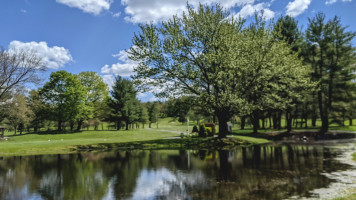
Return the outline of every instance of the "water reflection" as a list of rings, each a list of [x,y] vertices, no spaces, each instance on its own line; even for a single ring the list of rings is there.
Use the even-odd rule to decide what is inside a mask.
[[[1,158],[0,163],[0,199],[139,199],[280,199],[295,195],[310,196],[310,191],[316,188],[325,187],[333,181],[320,174],[323,172],[330,172],[349,169],[350,166],[337,162],[334,158],[341,152],[336,148],[332,148],[321,146],[293,145],[263,146],[242,147],[232,151],[215,151],[201,150],[197,151],[171,150],[147,151],[141,150],[98,153],[84,153],[65,155],[54,155]]]

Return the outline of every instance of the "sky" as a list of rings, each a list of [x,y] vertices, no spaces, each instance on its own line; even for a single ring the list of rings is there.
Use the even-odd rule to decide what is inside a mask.
[[[157,23],[168,19],[174,14],[180,15],[186,8],[186,0],[0,0],[0,46],[6,49],[34,49],[39,56],[43,58],[43,62],[48,69],[42,76],[46,82],[51,72],[62,70],[77,74],[83,71],[94,71],[101,75],[108,85],[112,85],[115,74],[127,78],[133,74],[133,69],[137,64],[129,59],[125,51],[131,47],[133,34],[139,31],[138,24],[150,22]],[[300,27],[305,30],[308,24],[308,18],[312,18],[319,12],[325,13],[328,19],[339,16],[343,25],[349,26],[348,31],[356,31],[356,0],[220,0],[189,0],[188,2],[195,7],[200,3],[211,5],[218,3],[230,11],[233,16],[240,16],[248,20],[254,15],[255,11],[259,12],[263,10],[266,18],[271,19],[277,19],[282,15],[289,15],[297,20]],[[138,98],[143,101],[152,101],[157,99],[150,93],[140,94]],[[356,39],[352,42],[356,47]]]

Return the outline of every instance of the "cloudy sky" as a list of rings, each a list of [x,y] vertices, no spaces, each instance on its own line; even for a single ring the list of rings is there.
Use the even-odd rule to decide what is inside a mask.
[[[131,76],[135,63],[128,59],[125,50],[130,47],[133,34],[138,31],[138,24],[148,22],[156,23],[170,18],[172,14],[179,14],[186,9],[186,0],[1,0],[0,5],[0,46],[6,49],[12,48],[35,49],[42,58],[49,70],[43,75],[45,80],[50,73],[57,70],[66,70],[72,73],[78,73],[82,71],[94,71],[99,73],[108,84],[112,83],[114,73],[126,77]],[[298,20],[300,26],[305,28],[309,18],[313,17],[317,12],[323,12],[330,18],[336,15],[340,17],[343,25],[349,25],[349,30],[356,31],[356,0],[222,0],[188,0],[195,7],[199,2],[210,5],[218,3],[229,9],[233,15],[240,16],[248,19],[252,17],[255,11],[263,10],[267,18],[277,18],[282,15],[289,15]],[[145,95],[141,94],[140,98],[145,101],[153,100],[152,95]]]

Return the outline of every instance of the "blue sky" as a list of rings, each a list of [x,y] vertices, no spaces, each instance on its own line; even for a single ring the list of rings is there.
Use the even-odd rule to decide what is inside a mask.
[[[51,72],[58,70],[65,70],[76,74],[82,71],[94,71],[100,74],[108,84],[112,83],[114,73],[128,78],[132,73],[135,63],[128,59],[124,50],[130,47],[133,34],[138,31],[138,23],[144,23],[148,21],[157,22],[168,19],[173,14],[178,14],[186,9],[186,0],[180,0],[1,0],[0,7],[0,45],[6,49],[15,48],[35,49],[43,58],[49,69],[42,77],[46,80]],[[308,17],[312,18],[317,12],[324,12],[330,18],[336,15],[340,17],[343,25],[349,25],[349,30],[356,31],[356,0],[245,0],[199,0],[203,3],[208,4],[219,3],[230,10],[233,15],[240,16],[249,19],[255,11],[263,10],[267,18],[277,18],[281,15],[289,15],[295,18],[304,29],[307,27]],[[139,99],[146,101],[155,99],[151,94],[140,94]],[[189,3],[195,6],[199,1],[190,0]]]

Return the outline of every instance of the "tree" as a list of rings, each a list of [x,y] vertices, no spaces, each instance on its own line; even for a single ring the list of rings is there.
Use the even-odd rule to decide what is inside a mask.
[[[120,130],[123,120],[126,126],[127,131],[130,123],[131,124],[139,118],[139,113],[140,105],[138,100],[136,96],[137,93],[131,81],[127,79],[121,78],[123,77],[117,75],[115,83],[112,89],[111,94],[112,98],[110,98],[108,104],[112,111],[112,119],[116,120],[117,124],[117,129]]]
[[[14,133],[16,136],[16,131],[20,129],[20,134],[22,134],[23,129],[25,126],[25,124],[29,123],[31,118],[32,113],[27,104],[25,95],[21,94],[17,94],[15,95],[14,95],[10,102],[8,104],[6,111],[7,115],[5,119],[5,123],[14,128],[15,133]]]
[[[2,48],[0,50],[0,103],[8,99],[11,91],[28,83],[37,83],[41,80],[38,77],[37,73],[45,70],[44,66],[42,65],[41,58],[38,57],[35,52],[31,51],[30,52],[13,49],[7,51]]]
[[[240,33],[243,23],[228,17],[228,13],[223,12],[223,9],[219,5],[211,8],[200,5],[197,11],[190,7],[187,12],[181,17],[176,16],[158,26],[150,24],[140,25],[141,32],[133,38],[133,46],[129,52],[129,57],[134,60],[139,62],[139,66],[136,69],[137,74],[134,78],[140,83],[144,82],[148,85],[158,85],[165,89],[160,95],[168,97],[173,94],[182,94],[199,96],[202,105],[213,109],[219,120],[219,133],[222,138],[227,132],[227,121],[232,115],[234,108],[237,108],[240,103],[240,98],[234,98],[233,85],[223,80],[229,73],[232,66],[231,64],[236,56]]]
[[[239,86],[238,91],[247,103],[246,106],[247,111],[246,114],[250,113],[250,119],[253,125],[255,133],[259,127],[259,120],[264,111],[273,110],[285,110],[293,105],[295,99],[301,99],[302,92],[315,86],[310,82],[309,73],[309,68],[303,65],[297,53],[293,52],[290,45],[284,41],[275,40],[275,32],[272,26],[268,26],[261,16],[256,16],[255,22],[251,23],[248,29],[244,30],[243,34],[246,41],[242,49],[242,55],[240,60],[243,64],[237,72],[241,72],[234,77],[234,82]]]
[[[47,113],[49,113],[49,111],[48,106],[46,106],[40,96],[38,91],[34,90],[31,90],[27,98],[27,102],[28,106],[31,110],[33,114],[30,123],[32,127],[33,127],[35,132],[36,132],[41,128],[44,121],[49,117]]]
[[[274,30],[278,32],[277,38],[280,40],[284,40],[290,45],[291,45],[293,51],[298,52],[299,48],[300,48],[300,44],[302,40],[302,33],[299,31],[298,26],[298,22],[293,18],[288,15],[286,16],[281,16],[277,21],[274,27]]]
[[[141,104],[141,109],[139,115],[139,122],[142,123],[143,129],[144,127],[144,126],[149,120],[148,110],[147,110],[146,106],[145,106]]]
[[[293,51],[293,53],[298,53],[299,57],[303,54],[301,53],[302,45],[302,34],[298,28],[298,22],[293,18],[287,15],[288,16],[282,16],[279,18],[274,26],[274,30],[278,33],[276,39],[286,41]],[[288,132],[290,132],[292,128],[293,109],[296,118],[298,108],[297,107],[301,108],[302,116],[306,116],[308,115],[303,113],[311,113],[312,111],[312,116],[316,119],[315,115],[316,111],[315,109],[308,109],[310,104],[314,104],[313,99],[311,96],[314,91],[309,90],[305,91],[301,98],[297,99],[291,99],[292,103],[287,106],[285,114],[286,120],[286,127]],[[279,108],[276,112],[280,112]],[[312,107],[315,108],[315,106]]]
[[[59,71],[51,73],[49,81],[45,83],[44,87],[40,89],[40,95],[43,99],[44,103],[48,105],[50,108],[49,110],[51,118],[57,122],[57,128],[60,132],[62,129],[63,122],[71,122],[71,129],[73,129],[73,123],[77,120],[79,115],[82,111],[83,107],[85,104],[85,98],[86,92],[76,75],[74,75],[65,71]]]
[[[183,123],[187,121],[186,120],[188,113],[192,106],[191,105],[190,101],[191,99],[189,97],[183,96],[176,99],[172,99],[168,100],[167,105],[167,116],[169,117],[173,117],[178,118],[178,121]]]
[[[347,84],[352,81],[355,59],[355,49],[352,45],[352,41],[356,34],[355,32],[350,32],[346,31],[346,27],[342,26],[339,18],[335,17],[331,20],[325,23],[325,15],[322,13],[318,13],[313,19],[309,19],[309,24],[306,33],[306,39],[307,53],[305,59],[309,62],[313,69],[313,78],[318,81],[318,90],[317,95],[320,117],[322,122],[321,133],[328,131],[329,123],[329,115],[333,108],[333,104],[336,97],[340,99],[340,96],[335,96],[335,93],[340,93],[347,92],[351,84]]]
[[[102,78],[95,72],[82,72],[78,74],[78,78],[82,85],[85,91],[85,103],[78,117],[77,122],[78,123],[77,130],[79,131],[81,128],[82,124],[84,121],[94,117],[98,118],[100,114],[100,110],[102,106],[99,104],[102,104],[108,95],[107,85],[103,82]]]
[[[153,123],[157,123],[158,125],[158,120],[160,111],[159,106],[157,102],[153,102],[153,103],[148,102],[146,105],[148,109],[149,121],[149,128],[151,128],[151,124]]]
[[[199,103],[207,109],[211,109],[217,117],[219,122],[219,137],[225,137],[228,132],[227,122],[233,115],[238,113],[249,114],[253,112],[253,116],[257,117],[259,110],[264,109],[272,105],[276,108],[275,99],[279,102],[283,100],[278,92],[290,94],[288,87],[294,83],[297,88],[296,78],[303,77],[306,71],[296,56],[290,53],[290,48],[284,42],[275,40],[270,29],[266,29],[264,23],[258,22],[250,28],[243,29],[244,22],[233,18],[218,5],[211,7],[200,5],[198,10],[188,6],[188,11],[180,17],[176,16],[158,26],[152,24],[140,25],[141,32],[133,37],[133,45],[128,52],[129,58],[140,63],[135,70],[138,74],[134,76],[136,83],[144,85],[141,89],[147,89],[147,85],[160,86],[164,91],[158,94],[167,97],[174,95],[188,95],[198,97]],[[294,79],[292,73],[297,73]],[[290,78],[284,79],[284,74]]]

